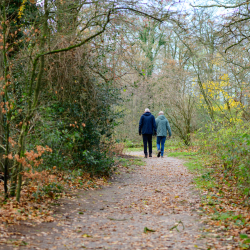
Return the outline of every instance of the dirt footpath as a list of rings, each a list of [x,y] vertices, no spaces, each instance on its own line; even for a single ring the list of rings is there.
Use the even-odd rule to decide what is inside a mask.
[[[173,158],[166,157],[162,159],[154,157],[145,159],[147,165],[134,167],[133,171],[125,171],[118,175],[116,180],[108,187],[102,189],[90,191],[80,191],[74,199],[63,200],[61,206],[56,210],[57,221],[52,223],[45,223],[33,226],[30,223],[22,227],[22,240],[29,244],[20,248],[23,249],[116,249],[172,249],[176,250],[191,249],[207,249],[206,240],[202,235],[201,230],[204,226],[199,221],[200,218],[197,212],[199,205],[199,197],[192,188],[191,182],[192,178],[183,165],[181,160]],[[13,247],[0,246],[0,249],[13,249]],[[142,153],[134,152],[135,156],[142,157]]]

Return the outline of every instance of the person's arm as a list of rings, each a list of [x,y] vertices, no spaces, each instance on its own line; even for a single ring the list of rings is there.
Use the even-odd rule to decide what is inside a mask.
[[[141,116],[139,123],[139,135],[141,135],[141,132],[143,124],[143,116]]]
[[[168,132],[169,136],[169,139],[172,135],[172,134],[170,126],[168,120],[166,123],[166,128]]]
[[[155,131],[153,131],[156,136],[157,134],[157,130],[155,118],[153,115],[153,130]]]

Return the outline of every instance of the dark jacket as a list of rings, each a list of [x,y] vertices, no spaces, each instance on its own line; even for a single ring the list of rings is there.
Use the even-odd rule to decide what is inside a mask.
[[[155,134],[156,132],[156,127],[155,118],[150,112],[146,112],[141,116],[139,124],[139,134]]]
[[[167,130],[169,135],[170,136],[172,135],[171,130],[169,123],[167,119],[164,115],[160,115],[156,120],[157,132],[157,136],[167,136]]]

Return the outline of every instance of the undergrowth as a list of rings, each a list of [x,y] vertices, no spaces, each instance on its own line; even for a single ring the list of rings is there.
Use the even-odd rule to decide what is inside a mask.
[[[205,229],[209,232],[217,233],[219,237],[224,238],[224,240],[231,240],[236,247],[232,249],[250,249],[250,224],[249,205],[248,200],[242,191],[238,186],[235,176],[225,173],[225,168],[219,163],[218,158],[200,152],[197,147],[190,147],[188,148],[181,148],[176,152],[167,153],[169,157],[177,157],[184,160],[184,164],[190,172],[194,174],[194,178],[193,181],[201,195],[201,201],[200,210],[209,217],[206,222],[210,227],[210,229]]]

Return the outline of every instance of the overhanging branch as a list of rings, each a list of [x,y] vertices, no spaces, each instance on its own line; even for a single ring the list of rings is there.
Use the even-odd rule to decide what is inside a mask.
[[[201,5],[195,5],[189,4],[193,7],[208,8],[213,7],[228,8],[234,8],[241,7],[241,6],[250,4],[250,1],[248,1],[238,4],[229,6],[221,4],[203,5],[205,6]]]

